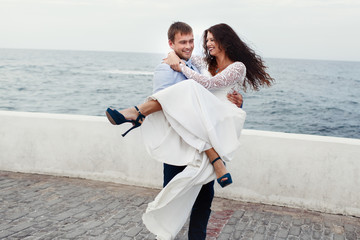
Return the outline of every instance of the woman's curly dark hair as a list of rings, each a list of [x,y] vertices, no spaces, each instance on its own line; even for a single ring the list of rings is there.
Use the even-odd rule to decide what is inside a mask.
[[[210,73],[214,75],[218,67],[217,65],[216,58],[210,55],[206,44],[207,40],[206,42],[208,31],[213,35],[214,39],[218,44],[220,48],[225,50],[225,54],[233,61],[237,61],[241,62],[245,65],[246,69],[246,77],[243,86],[245,91],[248,84],[253,90],[258,90],[262,85],[271,86],[274,80],[265,70],[267,68],[264,63],[260,56],[258,55],[250,48],[244,43],[231,27],[226,24],[218,24],[211,27],[204,32],[203,39],[203,43],[205,58],[208,64]]]

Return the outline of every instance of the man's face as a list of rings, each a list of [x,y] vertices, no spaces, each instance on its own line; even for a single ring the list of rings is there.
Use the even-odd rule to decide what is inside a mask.
[[[194,48],[194,40],[193,33],[187,34],[182,34],[178,32],[178,33],[175,34],[174,42],[173,42],[169,40],[169,45],[175,52],[179,57],[179,58],[187,60],[191,57],[192,52]]]

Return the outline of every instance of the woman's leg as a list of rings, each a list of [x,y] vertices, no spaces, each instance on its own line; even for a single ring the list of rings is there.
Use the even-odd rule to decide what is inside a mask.
[[[227,172],[227,170],[223,162],[224,161],[218,160],[220,161],[216,161],[213,165],[216,175],[217,178],[219,178],[226,174]],[[208,157],[210,162],[211,162],[215,159],[219,157],[218,153],[213,149],[215,148],[211,148],[205,151]],[[222,181],[228,180],[227,179],[227,178],[223,178]]]
[[[139,105],[138,104],[138,108],[141,113],[146,116],[155,112],[162,110],[162,108],[160,104],[157,100],[151,100]],[[224,161],[216,161],[213,165],[217,178],[219,178],[226,174],[227,172],[226,168],[223,162]],[[129,108],[121,111],[119,112],[121,113],[129,120],[136,120],[139,114],[135,108]],[[210,162],[219,157],[218,153],[213,149],[215,148],[212,148],[205,151],[208,157]],[[223,178],[222,181],[228,180],[227,179],[227,178]]]
[[[146,102],[137,106],[139,110],[143,115],[147,116],[152,113],[162,110],[162,108],[160,104],[157,100],[150,100]],[[126,119],[131,120],[136,120],[139,114],[137,110],[133,107],[119,111],[120,113],[124,115]]]

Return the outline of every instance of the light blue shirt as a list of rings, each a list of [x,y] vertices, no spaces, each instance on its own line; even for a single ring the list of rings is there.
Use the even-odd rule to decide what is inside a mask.
[[[153,81],[153,93],[155,93],[159,91],[175,84],[179,82],[187,79],[185,75],[183,73],[175,71],[168,65],[168,64],[162,63],[156,67],[154,74]],[[186,65],[191,68],[197,72],[199,72],[199,70],[191,63],[191,59],[187,61],[186,60]]]

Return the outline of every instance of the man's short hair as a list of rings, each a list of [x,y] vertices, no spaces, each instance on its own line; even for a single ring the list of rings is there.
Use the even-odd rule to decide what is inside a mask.
[[[180,32],[182,34],[191,34],[193,32],[191,27],[187,24],[183,22],[175,22],[169,27],[168,34],[168,39],[172,42],[174,42],[175,37],[176,33]]]

